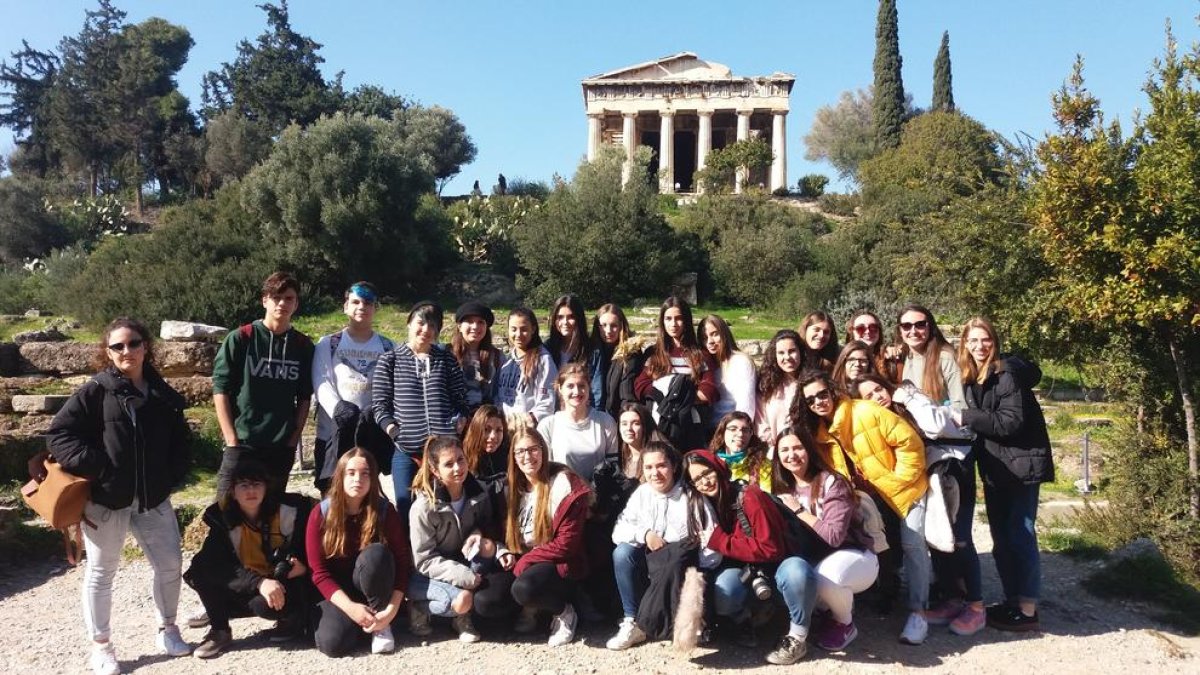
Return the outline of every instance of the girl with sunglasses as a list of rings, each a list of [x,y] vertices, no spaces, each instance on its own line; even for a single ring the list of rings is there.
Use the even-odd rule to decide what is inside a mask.
[[[132,531],[153,569],[153,596],[157,614],[157,649],[167,656],[186,656],[193,650],[183,641],[176,623],[182,571],[181,536],[170,496],[187,475],[191,462],[189,429],[182,413],[187,403],[155,370],[151,334],[141,322],[121,317],[106,326],[94,360],[99,372],[73,394],[53,420],[47,435],[47,451],[67,473],[91,479],[91,494],[83,514],[90,525],[81,526],[87,561],[83,576],[83,615],[92,646],[90,664],[94,673],[119,673],[120,669],[111,637],[112,589],[127,533]]]
[[[908,606],[911,611],[899,640],[906,644],[921,644],[927,638],[928,626],[925,616],[931,573],[931,564],[924,536],[925,496],[928,486],[925,470],[925,451],[923,442],[914,428],[894,413],[870,401],[849,399],[835,387],[829,375],[821,371],[806,371],[800,378],[800,391],[793,414],[798,424],[804,425],[814,437],[830,467],[876,497],[885,520],[899,530],[908,582]]]
[[[966,408],[961,373],[954,349],[945,338],[932,313],[922,305],[908,304],[898,314],[894,338],[898,348],[897,356],[900,366],[899,381],[910,381],[936,404],[948,404],[960,410]]]

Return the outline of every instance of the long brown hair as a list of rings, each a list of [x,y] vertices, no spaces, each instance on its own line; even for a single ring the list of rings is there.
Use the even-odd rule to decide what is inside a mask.
[[[550,462],[548,444],[536,429],[526,426],[519,426],[513,429],[509,454],[507,483],[508,489],[507,510],[505,520],[505,539],[507,547],[512,551],[523,553],[527,551],[522,535],[520,520],[522,495],[532,492],[534,501],[534,541],[539,545],[549,541],[552,534],[553,515],[550,511],[549,500],[552,480],[566,466]],[[533,440],[539,449],[543,461],[531,482],[516,464],[518,442],[527,438]]]
[[[714,357],[719,365],[724,365],[730,358],[734,352],[738,351],[738,347],[728,323],[720,316],[713,314],[708,314],[696,325],[696,335],[699,346],[706,351],[706,327],[710,327],[717,332],[720,338],[721,345]]]
[[[429,437],[424,444],[422,460],[411,485],[412,492],[424,494],[427,500],[432,504],[436,503],[436,491],[439,481],[436,475],[437,465],[443,452],[450,450],[462,450],[461,443],[456,436],[446,435]]]
[[[796,395],[791,405],[791,418],[794,426],[802,426],[815,437],[825,420],[811,410],[806,401],[803,392],[804,388],[813,383],[822,382],[829,390],[832,403],[835,409],[845,400],[845,394],[832,380],[831,376],[823,370],[811,369],[802,372],[799,377]]]
[[[606,303],[598,308],[594,315],[590,340],[592,349],[599,349],[604,345],[601,328],[601,317],[606,314],[612,314],[617,317],[620,328],[617,342],[614,346],[614,358],[619,347],[635,335],[623,310],[616,303]]]
[[[680,346],[692,370],[692,379],[698,383],[701,378],[705,367],[704,360],[705,353],[696,342],[691,308],[687,301],[676,296],[670,296],[665,299],[660,308],[657,324],[656,344],[645,364],[645,369],[653,380],[671,373],[673,369],[671,362],[670,352],[673,346],[673,339],[667,335],[664,326],[664,318],[667,310],[677,308],[681,311],[684,327],[680,337]]]
[[[922,354],[925,360],[920,390],[936,403],[940,403],[947,398],[947,388],[940,367],[940,356],[943,351],[948,351],[954,356],[954,351],[938,326],[932,312],[923,306],[916,304],[907,304],[897,315],[893,341],[901,347],[901,361],[905,360],[912,351],[903,339],[900,321],[904,314],[911,312],[921,313],[928,323],[927,338]]]
[[[833,476],[838,480],[847,480],[830,467],[826,459],[820,451],[811,433],[802,426],[793,426],[784,430],[778,435],[772,461],[772,492],[776,494],[790,494],[795,492],[797,481],[796,477],[782,465],[779,450],[779,443],[788,436],[796,436],[805,448],[808,460],[803,480],[810,483],[824,472]],[[823,483],[817,483],[810,492],[810,503],[814,505],[819,502],[824,488]],[[857,502],[857,496],[852,488],[851,493]]]
[[[495,373],[496,368],[500,361],[500,353],[493,342],[492,328],[485,323],[485,330],[478,347],[478,374],[483,380],[485,393]],[[469,347],[456,322],[451,339],[451,352],[457,362],[462,366],[466,357]]]
[[[108,324],[103,332],[93,359],[93,365],[99,373],[113,364],[108,355],[108,347],[112,333],[121,328],[126,328],[136,333],[143,342],[144,358],[143,365],[153,365],[154,359],[153,338],[151,333],[143,323],[135,319],[124,317],[119,317]]]
[[[522,358],[520,367],[522,374],[527,381],[532,383],[535,377],[540,357],[540,352],[543,345],[540,335],[538,323],[533,311],[526,307],[517,307],[510,311],[507,323],[511,323],[511,319],[515,317],[522,317],[530,324],[530,335],[529,342],[524,349],[524,354]],[[509,345],[515,357],[517,345]]]
[[[557,364],[561,353],[566,352],[569,356],[569,363],[575,363],[582,362],[587,356],[587,348],[589,343],[585,312],[581,300],[573,294],[567,294],[559,297],[554,301],[548,320],[548,326],[550,334],[545,344]],[[570,339],[569,343],[564,344],[563,336],[558,332],[556,325],[557,313],[565,306],[576,321],[576,328]]]
[[[849,382],[845,368],[847,362],[852,354],[857,351],[862,351],[866,353],[868,363],[866,373],[873,373],[877,371],[875,360],[870,346],[860,340],[850,340],[842,349],[834,365],[832,375],[834,382],[844,388],[848,388]]]
[[[766,446],[758,437],[753,419],[746,412],[734,410],[722,417],[709,443],[709,449],[715,454],[724,450],[724,433],[731,422],[738,420],[746,424],[750,438],[745,450],[745,460],[750,484],[759,484],[759,473],[761,465],[768,460]]]
[[[964,384],[978,383],[982,384],[990,373],[992,364],[997,363],[997,356],[1000,351],[1000,341],[992,323],[987,318],[976,316],[969,319],[965,324],[962,331],[958,351],[957,359]],[[984,329],[993,342],[992,351],[988,359],[981,367],[977,364],[967,348],[967,338],[970,331],[975,328]]]
[[[830,315],[823,311],[814,311],[806,315],[797,328],[797,332],[801,337],[800,347],[803,357],[802,368],[820,368],[828,371],[832,368],[838,354],[836,325]],[[809,326],[825,323],[829,329],[829,338],[825,346],[818,351],[811,349],[807,342],[806,333]]]
[[[495,405],[485,404],[479,407],[473,415],[467,428],[462,445],[468,464],[469,471],[474,474],[478,469],[479,462],[485,451],[487,431],[487,422],[493,419],[498,420],[501,424],[502,433],[507,434],[507,426],[505,417]],[[501,445],[505,442],[502,438]]]
[[[878,373],[868,373],[857,378],[848,385],[847,390],[852,399],[864,399],[861,393],[861,384],[870,382],[878,385],[886,390],[890,396],[894,396],[897,385]],[[907,407],[893,399],[890,407],[891,411],[895,413],[911,426],[917,433],[921,433],[919,425]]]
[[[347,556],[346,546],[349,499],[345,493],[344,480],[347,465],[352,459],[362,458],[367,462],[371,485],[363,501],[359,514],[361,518],[359,537],[359,551],[376,540],[387,543],[381,524],[385,515],[381,504],[385,504],[378,479],[378,468],[372,453],[361,447],[355,447],[342,456],[337,463],[332,477],[328,496],[329,508],[324,520],[322,539],[322,550],[327,558]]]
[[[797,377],[803,368],[802,354],[805,347],[801,336],[795,331],[788,329],[781,329],[772,337],[764,351],[763,360],[758,372],[757,390],[760,398],[769,398],[780,388],[787,384],[790,376],[779,367],[776,355],[777,344],[785,339],[793,341],[801,355],[801,361],[798,365]]]

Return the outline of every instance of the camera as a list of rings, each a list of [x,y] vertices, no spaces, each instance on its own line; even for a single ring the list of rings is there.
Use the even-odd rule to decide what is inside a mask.
[[[271,577],[278,581],[285,581],[292,570],[293,565],[290,554],[287,550],[280,548],[272,550],[269,557],[268,562],[272,569]]]
[[[760,568],[752,566],[746,566],[740,575],[742,583],[749,583],[751,589],[755,596],[760,600],[767,600],[772,596],[773,590],[770,582]]]

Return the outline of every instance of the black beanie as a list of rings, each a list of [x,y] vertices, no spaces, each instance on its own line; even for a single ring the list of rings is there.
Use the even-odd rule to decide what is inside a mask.
[[[473,316],[478,316],[484,319],[490,328],[494,323],[494,314],[492,310],[484,304],[476,300],[469,300],[461,305],[456,311],[455,316],[455,323],[460,323],[468,317]]]

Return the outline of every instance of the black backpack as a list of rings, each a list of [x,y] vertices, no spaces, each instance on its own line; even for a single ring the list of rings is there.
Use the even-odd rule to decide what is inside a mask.
[[[814,565],[834,550],[810,527],[794,512],[775,495],[764,490],[761,492],[766,495],[780,514],[786,526],[785,538],[788,555],[799,555]],[[743,485],[738,492],[735,504],[736,516],[740,527],[747,536],[753,536],[751,525],[744,511],[743,502],[747,487]]]
[[[654,409],[658,417],[657,428],[671,443],[677,449],[683,451],[707,446],[702,416],[697,406],[695,383],[689,375],[675,374],[665,394],[653,387],[650,396],[654,402]]]

